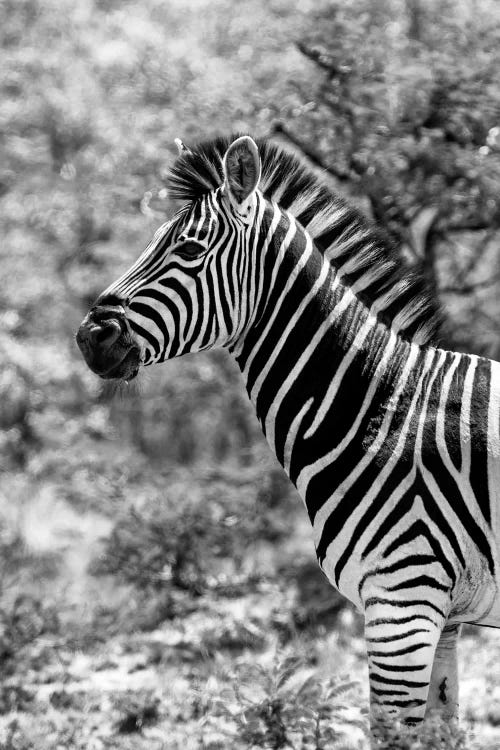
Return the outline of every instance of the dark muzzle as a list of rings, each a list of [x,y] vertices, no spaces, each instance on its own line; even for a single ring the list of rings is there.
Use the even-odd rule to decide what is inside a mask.
[[[122,306],[101,304],[98,302],[85,317],[76,335],[76,340],[86,362],[90,369],[101,377],[107,379],[121,379],[130,380],[138,374],[140,361],[140,348],[132,338],[127,324]]]

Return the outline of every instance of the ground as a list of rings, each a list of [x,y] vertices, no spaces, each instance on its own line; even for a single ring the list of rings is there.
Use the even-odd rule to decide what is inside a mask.
[[[97,559],[112,525],[108,517],[95,512],[82,519],[72,507],[59,501],[52,507],[47,498],[34,503],[24,519],[24,533],[43,527],[45,544],[63,549],[65,562],[51,582],[41,584],[48,597],[39,597],[34,589],[4,615],[3,681],[0,687],[0,747],[4,750],[76,748],[162,749],[280,747],[315,748],[307,739],[312,715],[319,712],[327,693],[319,694],[318,686],[334,679],[325,716],[336,730],[321,748],[368,748],[365,731],[367,700],[366,660],[360,619],[333,594],[321,574],[316,572],[305,522],[298,522],[293,537],[282,542],[281,558],[297,562],[288,573],[215,582],[199,596],[177,591],[170,602],[171,614],[153,628],[137,610],[144,605],[136,590],[111,576],[94,576],[89,573],[89,561]],[[467,628],[460,641],[461,722],[469,737],[467,747],[492,750],[500,745],[500,636],[495,630]],[[274,569],[269,549],[269,571]],[[6,646],[8,633],[11,637],[10,651]]]

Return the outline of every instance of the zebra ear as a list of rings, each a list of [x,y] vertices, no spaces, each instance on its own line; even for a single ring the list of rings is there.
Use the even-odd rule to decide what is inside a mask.
[[[257,146],[253,139],[248,136],[242,136],[234,141],[227,150],[223,160],[224,188],[239,207],[250,198],[258,186],[261,174],[261,162]]]
[[[177,147],[178,151],[178,155],[182,155],[184,153],[189,153],[191,149],[187,148],[180,138],[176,138],[175,137],[174,142]]]

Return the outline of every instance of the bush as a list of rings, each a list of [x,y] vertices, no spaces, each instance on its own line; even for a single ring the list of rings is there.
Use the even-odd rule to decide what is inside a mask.
[[[49,633],[57,633],[59,629],[59,619],[55,609],[37,598],[26,594],[21,594],[15,598],[14,602],[9,606],[0,607],[0,668],[6,670],[6,664],[13,663],[22,648],[30,645],[42,635]]]
[[[284,748],[300,748],[304,750],[320,750],[324,748],[342,748],[341,741],[357,727],[360,737],[367,732],[367,722],[360,714],[353,716],[348,704],[344,700],[345,696],[353,691],[357,683],[344,679],[321,682],[316,674],[304,672],[302,660],[294,655],[280,659],[268,669],[257,664],[246,673],[232,676],[232,692],[219,702],[218,710],[231,719],[235,737],[240,738],[250,748],[269,748],[273,750]]]
[[[6,684],[0,685],[0,715],[12,712],[26,711],[30,710],[35,699],[35,691],[30,689],[25,689],[22,685],[14,683],[15,684]]]
[[[252,570],[241,571],[249,546],[266,541],[274,543],[288,532],[287,521],[282,509],[271,509],[282,499],[285,485],[276,481],[272,471],[246,474],[238,473],[201,474],[196,479],[184,477],[179,481],[171,477],[167,498],[160,497],[157,493],[150,499],[125,511],[117,521],[109,537],[105,540],[103,554],[93,564],[91,570],[95,575],[116,575],[124,582],[132,585],[139,591],[165,595],[169,592],[180,591],[196,596],[215,588],[227,589],[233,580],[241,587],[247,578],[251,582],[255,577]]]
[[[121,579],[141,589],[145,588],[158,592],[170,587],[200,595],[208,584],[210,565],[214,558],[231,555],[233,547],[231,529],[232,520],[221,507],[211,503],[201,504],[188,498],[185,505],[178,509],[156,499],[141,511],[133,507],[119,519],[105,545],[105,552],[93,567],[93,573],[118,575]]]
[[[393,719],[381,721],[375,731],[375,747],[379,750],[468,750],[468,745],[465,734],[456,723],[448,724],[438,714],[426,720],[418,729],[407,727],[400,722]]]
[[[4,471],[10,468],[14,468],[25,463],[29,445],[34,441],[30,419],[32,407],[30,395],[30,386],[29,377],[14,366],[4,364],[0,369],[0,439],[1,467]]]
[[[12,719],[3,732],[3,737],[0,733],[0,747],[3,750],[35,750],[35,745],[26,735],[17,719]]]
[[[116,697],[114,701],[115,709],[118,716],[116,723],[116,731],[121,734],[128,734],[141,732],[143,727],[154,724],[159,720],[159,711],[160,699],[149,690],[145,690],[137,693],[129,691]]]

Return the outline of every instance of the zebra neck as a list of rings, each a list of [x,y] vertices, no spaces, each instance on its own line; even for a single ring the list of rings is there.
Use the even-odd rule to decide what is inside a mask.
[[[265,261],[261,266],[262,288],[269,291],[257,298],[252,325],[234,353],[264,432],[278,459],[304,496],[306,487],[300,487],[299,477],[306,467],[348,444],[361,454],[363,450],[361,429],[380,423],[406,351],[411,345],[380,324],[353,292],[339,281],[329,263],[314,246],[310,238],[292,219],[278,234],[279,242],[269,244]]]

